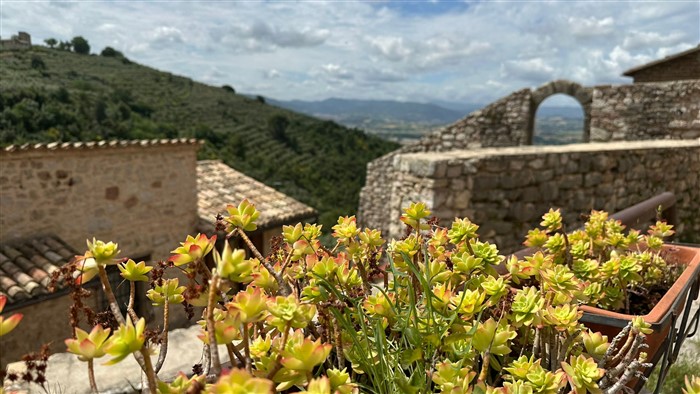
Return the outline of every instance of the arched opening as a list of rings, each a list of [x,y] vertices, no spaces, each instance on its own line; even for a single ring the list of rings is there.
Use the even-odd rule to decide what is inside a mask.
[[[543,85],[531,93],[531,98],[527,132],[525,140],[525,144],[555,144],[554,140],[558,140],[560,144],[565,144],[577,142],[588,142],[590,137],[590,114],[592,98],[592,88],[586,88],[574,82],[563,80],[556,80]],[[542,136],[549,134],[542,129],[546,122],[540,120],[541,131],[536,143],[535,138],[535,119],[543,102],[552,96],[556,96],[552,102],[552,106],[557,106],[562,107],[562,102],[571,99],[575,101],[574,108],[581,108],[583,112],[583,122],[582,131],[576,141],[570,141],[566,138],[547,138],[546,141],[542,141]],[[551,112],[546,105],[542,111],[543,116]],[[563,124],[568,123],[565,121],[560,121],[559,129],[563,128]]]
[[[554,94],[544,99],[537,108],[534,118],[534,123],[532,133],[532,145],[560,145],[585,142],[588,140],[585,129],[585,112],[581,103],[574,98],[566,94],[558,93],[560,94]]]

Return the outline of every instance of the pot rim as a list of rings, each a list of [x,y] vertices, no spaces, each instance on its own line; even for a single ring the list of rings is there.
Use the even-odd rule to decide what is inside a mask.
[[[686,268],[662,298],[647,315],[641,315],[645,322],[649,323],[655,331],[670,324],[672,312],[683,306],[679,303],[685,303],[687,294],[693,285],[700,280],[700,246],[693,247],[685,245],[665,244],[662,249],[680,253],[680,260],[687,262]],[[586,305],[579,305],[580,309],[585,312],[580,321],[624,328],[636,315],[626,314]]]

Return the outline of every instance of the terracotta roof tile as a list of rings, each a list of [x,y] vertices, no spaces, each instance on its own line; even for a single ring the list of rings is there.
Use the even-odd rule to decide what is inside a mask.
[[[8,296],[8,304],[12,305],[13,303],[29,299],[36,296],[47,293],[51,278],[51,274],[59,269],[59,267],[69,262],[77,253],[59,239],[55,237],[42,237],[0,245],[0,293]]]
[[[246,198],[253,203],[261,214],[257,222],[259,228],[263,230],[285,224],[291,224],[298,221],[315,217],[317,213],[314,209],[266,185],[235,170],[220,161],[214,160],[197,161],[198,210],[200,221],[207,231],[212,230],[215,223],[215,218],[218,213],[226,214],[226,206],[230,204],[236,205]]]
[[[0,151],[7,152],[12,152],[36,150],[66,150],[89,149],[98,149],[134,146],[156,146],[179,145],[188,145],[201,144],[201,141],[193,138],[181,138],[177,139],[162,139],[140,140],[120,140],[100,141],[78,142],[57,142],[32,144],[12,145],[0,149]]]

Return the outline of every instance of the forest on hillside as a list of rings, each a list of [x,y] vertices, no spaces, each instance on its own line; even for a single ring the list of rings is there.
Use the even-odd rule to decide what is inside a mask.
[[[206,141],[199,153],[200,159],[219,158],[232,167],[277,189],[317,209],[320,222],[329,230],[339,215],[355,214],[360,189],[364,183],[367,162],[397,148],[396,144],[365,134],[362,130],[347,128],[330,121],[324,121],[267,104],[263,97],[251,98],[237,94],[232,86],[214,87],[195,82],[191,79],[139,65],[118,54],[89,55],[35,46],[30,50],[0,51],[0,146],[36,142],[194,137]]]

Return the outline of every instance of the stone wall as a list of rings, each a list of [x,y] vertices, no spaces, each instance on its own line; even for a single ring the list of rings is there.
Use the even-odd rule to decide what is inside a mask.
[[[684,141],[656,141],[578,144],[564,146],[495,148],[476,150],[401,154],[394,157],[395,177],[391,185],[391,199],[382,208],[394,219],[389,227],[389,236],[396,237],[402,235],[402,226],[398,219],[403,208],[413,201],[425,201],[443,225],[448,226],[455,217],[468,217],[481,226],[479,233],[483,238],[497,243],[503,252],[518,250],[528,229],[538,226],[541,215],[551,208],[561,208],[569,229],[580,224],[580,214],[599,209],[615,212],[665,191],[672,191],[677,195],[678,213],[681,224],[678,229],[681,239],[699,240],[700,231],[700,140]]]
[[[86,250],[85,240],[94,238],[118,242],[123,256],[149,256],[153,259],[165,259],[180,240],[193,230],[197,219],[196,162],[197,142],[156,143],[143,146],[117,144],[89,147],[59,146],[19,149],[0,152],[0,243],[45,234],[57,235],[78,251]]]
[[[358,216],[359,222],[368,227],[386,229],[390,224],[391,218],[383,207],[391,197],[391,183],[395,176],[393,162],[396,155],[402,153],[444,151],[456,149],[473,149],[492,146],[507,146],[527,143],[528,139],[527,133],[530,113],[531,93],[530,89],[523,89],[497,101],[453,124],[426,136],[416,143],[406,146],[368,163],[365,187],[361,189]]]
[[[700,137],[700,80],[698,81],[683,81],[615,86],[599,86],[594,89],[591,113],[591,141],[641,140],[654,139],[690,139]]]
[[[572,82],[561,80],[548,83],[535,90],[523,89],[501,99],[455,123],[429,135],[414,144],[403,147],[368,164],[366,182],[361,192],[357,219],[364,226],[386,230],[394,218],[385,208],[386,202],[393,198],[391,187],[398,173],[394,165],[395,155],[422,152],[441,152],[463,149],[478,149],[488,147],[531,145],[533,120],[539,104],[551,95],[561,93],[574,97],[583,107],[586,118],[584,124],[584,139],[595,142],[664,139],[690,139],[700,137],[700,81],[680,81],[663,83],[610,86],[584,87]]]
[[[120,255],[134,258],[150,256],[153,261],[168,258],[172,249],[194,231],[197,220],[196,154],[199,144],[195,140],[129,141],[128,142],[59,144],[17,147],[0,151],[0,243],[50,234],[62,239],[77,251],[85,251],[87,238],[118,242],[121,251]],[[63,351],[63,340],[71,335],[68,324],[69,296],[54,297],[47,300],[14,306],[12,311],[26,314],[20,328],[3,339],[2,362],[13,361],[26,352],[36,350],[43,342],[55,342],[54,349]],[[142,315],[148,319],[150,328],[162,327],[162,312],[153,309],[143,290],[139,294]],[[171,308],[170,323],[172,328],[189,325],[182,307]],[[177,275],[183,282],[184,277],[169,269],[167,276]],[[103,302],[100,295],[93,306]],[[30,334],[29,343],[23,339]]]
[[[528,143],[528,137],[525,133],[529,122],[532,92],[528,88],[515,92],[481,109],[470,114],[465,118],[441,130],[435,132],[423,138],[413,146],[408,146],[402,151],[406,152],[429,151],[445,151],[455,149],[469,149],[482,147],[522,145]]]

